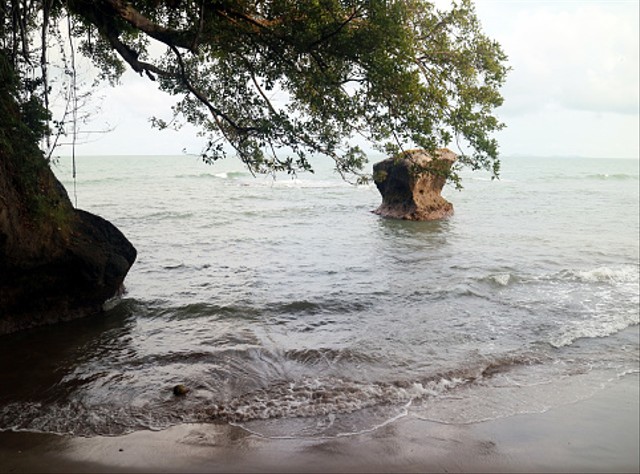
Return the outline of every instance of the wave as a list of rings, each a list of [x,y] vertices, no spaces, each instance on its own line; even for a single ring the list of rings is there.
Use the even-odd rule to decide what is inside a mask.
[[[273,176],[253,175],[247,171],[230,171],[226,172],[191,174],[185,174],[177,175],[176,178],[183,179],[212,179],[236,182],[240,185],[259,188],[290,189],[327,189],[338,188],[343,189],[356,187],[337,177],[325,179],[313,178],[315,179],[307,179],[299,177],[281,176],[274,178]],[[372,185],[363,185],[356,188],[370,188]]]
[[[60,403],[48,404],[37,402],[20,402],[8,404],[0,408],[0,431],[30,432],[91,437],[92,436],[118,436],[140,430],[158,431],[182,423],[193,423],[210,421],[206,412],[183,408],[176,404],[170,409],[148,406],[118,406],[111,404],[88,405],[80,401],[68,401]]]
[[[557,279],[589,283],[603,282],[610,283],[634,283],[639,281],[640,277],[640,270],[637,266],[629,265],[615,268],[607,267],[599,267],[588,270],[564,270],[554,275]]]
[[[538,283],[548,281],[554,281],[584,283],[608,283],[612,284],[623,283],[638,283],[640,280],[640,268],[638,265],[628,264],[614,267],[603,266],[587,269],[565,269],[554,273],[539,275],[531,275],[519,274],[515,271],[497,272],[493,272],[474,279],[480,282],[487,283],[493,286],[502,287],[506,287],[518,283]]]
[[[279,314],[307,314],[311,315],[325,313],[338,314],[342,314],[362,311],[368,308],[373,303],[366,303],[346,297],[344,298],[330,299],[314,301],[312,300],[299,300],[277,303],[265,306],[265,310],[270,313]]]
[[[446,390],[465,383],[464,379],[453,378],[451,379],[441,378],[423,383],[419,382],[400,384],[371,384],[338,379],[310,379],[292,382],[284,382],[278,385],[274,385],[265,390],[248,394],[217,405],[210,410],[213,420],[241,422],[279,418],[312,417],[349,413],[376,405],[387,404],[401,404],[413,399],[428,396],[436,396]]]
[[[166,306],[161,308],[154,312],[154,316],[174,320],[207,317],[215,316],[219,318],[232,318],[243,319],[255,317],[259,313],[259,309],[248,305],[219,305],[200,302],[166,308]]]
[[[505,304],[517,311],[524,311],[540,322],[550,317],[554,324],[543,323],[545,328],[534,336],[538,341],[556,348],[569,346],[583,339],[593,339],[611,336],[640,323],[640,318],[638,285],[640,281],[640,268],[633,264],[611,266],[602,266],[584,269],[567,269],[551,273],[535,275],[521,273],[513,271],[490,273],[470,280],[482,284],[484,288],[476,286],[474,291],[468,289],[467,294],[476,297],[483,297],[501,305]],[[469,287],[474,288],[473,282]]]
[[[168,219],[166,220],[178,220],[189,219],[193,217],[194,213],[187,211],[179,211],[163,210],[161,211],[157,211],[146,214],[141,215],[140,218],[157,221]]]
[[[560,334],[552,337],[549,343],[552,347],[560,348],[569,346],[582,339],[591,339],[607,337],[616,334],[625,329],[639,324],[638,315],[626,314],[619,317],[612,317],[605,321],[599,320],[592,320],[577,322],[571,325]]]
[[[210,173],[188,174],[184,174],[176,175],[175,178],[182,179],[235,179],[252,176],[249,172],[245,171],[229,171],[227,172]]]
[[[288,317],[324,314],[336,314],[340,315],[363,311],[371,307],[372,302],[360,301],[356,297],[346,298],[331,298],[320,300],[296,300],[270,303],[245,301],[238,304],[221,305],[205,302],[196,302],[180,305],[168,305],[168,301],[158,300],[146,302],[129,299],[114,299],[109,306],[113,312],[116,308],[121,312],[128,312],[142,316],[165,318],[170,320],[206,317],[252,318],[262,314],[273,317]],[[167,268],[182,268],[181,263]]]
[[[325,364],[332,365],[338,363],[344,362],[352,364],[359,364],[376,362],[377,360],[373,355],[349,349],[319,348],[321,349],[296,349],[287,351],[282,355],[288,360],[292,360],[303,364],[306,366],[320,364]]]
[[[88,179],[84,179],[80,175],[77,180],[77,186],[91,186],[105,184],[111,184],[118,183],[126,181],[129,181],[133,178],[130,176],[119,176],[115,177],[113,176],[98,178]],[[59,180],[69,189],[74,185],[74,180],[64,178]]]
[[[621,173],[614,174],[600,173],[595,174],[586,175],[585,179],[598,180],[610,180],[615,181],[636,180],[640,179],[638,175],[629,174]]]
[[[197,318],[232,319],[243,319],[252,318],[259,314],[260,309],[249,305],[221,305],[203,302],[198,302],[172,306],[165,300],[139,300],[134,298],[120,297],[115,297],[108,301],[106,309],[108,317],[123,317],[132,316],[138,318],[177,320]]]
[[[638,265],[624,265],[615,267],[603,266],[585,270],[563,270],[540,280],[554,282],[559,281],[571,284],[565,291],[584,295],[581,299],[583,307],[576,313],[567,312],[562,319],[562,323],[549,341],[550,345],[557,348],[569,346],[582,339],[591,339],[607,337],[639,324],[640,320],[638,285],[640,278],[640,271]]]
[[[332,188],[343,189],[352,188],[353,186],[346,182],[338,178],[334,179],[327,179],[323,180],[319,179],[304,179],[296,177],[297,178],[281,179],[276,179],[270,178],[263,180],[257,180],[251,183],[253,185],[278,189],[334,189]]]
[[[209,393],[202,393],[208,386],[203,384],[185,397],[177,398],[172,395],[170,387],[161,388],[154,399],[136,400],[131,393],[110,397],[108,402],[93,403],[89,400],[64,400],[51,402],[31,401],[8,403],[0,408],[0,430],[41,432],[82,436],[119,435],[142,429],[159,430],[181,423],[227,422],[232,423],[244,423],[261,420],[309,418],[342,416],[379,406],[383,412],[388,413],[413,402],[438,397],[475,384],[481,384],[518,366],[544,363],[539,354],[507,355],[485,357],[465,368],[428,376],[415,380],[406,380],[370,382],[327,376],[275,381],[263,388],[242,394],[228,394],[217,400]],[[203,353],[199,356],[206,361],[209,354]],[[290,353],[291,357],[298,358],[300,354]],[[126,390],[126,384],[122,384],[121,390]]]
[[[215,173],[213,176],[217,178],[224,179],[234,179],[246,177],[250,177],[253,176],[248,172],[238,171],[228,171],[230,172],[225,172]]]
[[[508,370],[514,366],[538,364],[543,360],[539,354],[507,354],[491,357],[485,357],[467,367],[414,380],[403,380],[388,382],[365,382],[332,377],[324,378],[307,378],[300,380],[279,382],[263,389],[228,399],[210,408],[211,419],[231,422],[242,422],[281,418],[313,417],[349,413],[379,405],[402,405],[407,403],[432,397],[437,397],[461,387],[484,381]]]
[[[492,286],[501,287],[506,287],[513,284],[517,283],[522,282],[522,278],[513,272],[501,272],[497,273],[492,273],[483,277],[479,278],[479,281],[486,283]]]

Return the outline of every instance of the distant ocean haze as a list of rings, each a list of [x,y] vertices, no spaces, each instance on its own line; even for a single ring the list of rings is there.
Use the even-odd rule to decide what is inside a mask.
[[[374,185],[352,187],[331,170],[329,160],[315,159],[316,173],[297,176],[254,177],[233,159],[210,167],[194,157],[78,157],[76,191],[78,206],[113,221],[138,249],[138,258],[125,282],[128,293],[110,304],[105,316],[3,337],[0,364],[7,390],[0,393],[0,428],[94,436],[163,428],[184,422],[230,422],[267,437],[330,437],[366,431],[408,415],[449,423],[466,423],[544,410],[587,397],[616,379],[639,371],[639,176],[637,160],[504,158],[500,180],[493,180],[485,173],[463,172],[463,192],[445,187],[445,197],[454,204],[455,216],[445,221],[411,222],[383,219],[371,213],[382,201]],[[68,159],[62,158],[55,170],[73,197],[74,189]],[[174,397],[172,387],[182,383],[191,391],[184,397]]]

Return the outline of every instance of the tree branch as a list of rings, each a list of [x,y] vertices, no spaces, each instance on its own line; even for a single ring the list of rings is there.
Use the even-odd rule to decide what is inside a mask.
[[[220,117],[238,132],[245,133],[257,130],[253,127],[243,127],[239,125],[230,117],[212,104],[203,93],[193,86],[186,73],[184,62],[180,51],[174,46],[169,46],[176,56],[180,70],[179,78],[185,86],[200,102],[206,106],[215,117]]]
[[[182,31],[164,27],[152,21],[140,13],[130,4],[122,0],[103,0],[113,11],[116,14],[131,25],[153,38],[169,46],[179,47],[194,51],[197,34],[189,30]]]
[[[138,53],[122,42],[114,32],[102,25],[97,25],[98,29],[108,40],[111,45],[128,64],[137,72],[141,74],[144,72],[151,80],[155,81],[154,73],[163,76],[171,76],[172,74],[150,63],[138,60]]]
[[[316,40],[309,45],[309,49],[310,51],[317,46],[322,43],[337,35],[343,28],[356,18],[356,17],[360,13],[361,9],[354,8],[353,12],[334,30],[324,35],[320,38]]]

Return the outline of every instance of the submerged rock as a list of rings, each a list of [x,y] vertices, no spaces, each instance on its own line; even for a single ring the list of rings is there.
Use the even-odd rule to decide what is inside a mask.
[[[457,156],[451,150],[444,148],[436,151],[434,157],[423,150],[411,150],[394,157],[375,163],[373,177],[376,185],[383,198],[383,203],[373,212],[382,216],[392,218],[423,221],[440,219],[453,215],[453,205],[441,196],[441,191],[446,181],[446,176]]]

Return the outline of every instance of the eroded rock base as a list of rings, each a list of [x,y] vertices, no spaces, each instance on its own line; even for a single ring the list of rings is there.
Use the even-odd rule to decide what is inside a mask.
[[[411,150],[397,156],[379,162],[374,165],[374,181],[383,199],[382,204],[373,212],[379,215],[391,218],[422,221],[442,219],[451,216],[453,212],[453,205],[441,196],[441,192],[446,180],[446,176],[456,159],[456,154],[446,148],[435,151],[435,158],[423,150]]]

